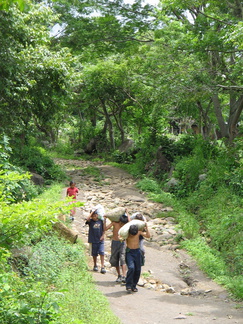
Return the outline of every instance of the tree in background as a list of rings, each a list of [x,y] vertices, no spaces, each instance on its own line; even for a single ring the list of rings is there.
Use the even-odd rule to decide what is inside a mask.
[[[112,2],[104,0],[94,2],[78,1],[48,1],[49,6],[29,4],[28,10],[17,11],[13,4],[6,10],[1,11],[1,24],[3,45],[0,51],[2,72],[0,109],[2,130],[10,132],[13,128],[20,137],[37,131],[53,142],[57,141],[58,131],[64,122],[76,124],[80,140],[85,141],[88,137],[101,131],[112,149],[128,135],[135,139],[172,131],[168,124],[176,123],[181,132],[196,125],[199,132],[206,138],[217,132],[217,138],[227,138],[230,144],[237,135],[242,111],[242,53],[241,8],[236,0],[231,2],[228,10],[228,1],[206,1],[202,4],[194,1],[173,1],[161,0],[159,10],[135,0],[132,5],[126,4],[119,0]],[[50,31],[57,22],[60,27],[60,33],[50,36]],[[88,73],[92,79],[87,79]],[[53,11],[59,14],[54,16]]]
[[[29,3],[29,7],[21,11],[13,4],[8,11],[4,10],[0,11],[1,30],[0,37],[1,38],[0,59],[1,78],[0,85],[0,126],[1,132],[4,132],[12,137],[20,137],[24,140],[27,135],[42,133],[46,138],[52,142],[56,142],[59,125],[63,123],[66,114],[67,104],[71,98],[71,94],[70,90],[73,76],[71,65],[73,60],[70,52],[66,49],[51,51],[49,29],[57,19],[53,14],[51,10],[42,5],[34,5]]]
[[[177,59],[176,54],[187,57],[196,56],[198,64],[192,65],[193,69],[190,75],[195,77],[190,81],[193,81],[197,88],[202,90],[196,98],[194,104],[198,110],[205,127],[207,127],[207,121],[214,119],[220,132],[220,137],[228,138],[230,144],[237,135],[237,126],[241,119],[241,115],[243,107],[242,68],[242,19],[243,15],[242,8],[239,1],[209,1],[201,2],[177,0],[172,1],[160,0],[161,9],[159,15],[159,20],[163,26],[160,30],[160,39],[162,40],[170,35],[170,38],[166,44],[175,51],[173,57],[179,66],[181,61]],[[186,94],[187,82],[188,78],[181,78],[181,82],[184,86],[184,91]]]

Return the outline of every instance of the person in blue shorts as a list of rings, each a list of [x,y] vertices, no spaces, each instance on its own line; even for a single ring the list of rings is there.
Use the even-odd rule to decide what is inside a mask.
[[[105,226],[104,221],[98,218],[98,214],[94,210],[89,216],[86,221],[86,223],[89,227],[88,239],[88,243],[90,243],[91,256],[93,257],[93,262],[94,264],[93,271],[98,271],[97,258],[100,254],[101,269],[100,273],[105,274],[106,272],[104,265],[104,260],[105,250],[104,246]]]

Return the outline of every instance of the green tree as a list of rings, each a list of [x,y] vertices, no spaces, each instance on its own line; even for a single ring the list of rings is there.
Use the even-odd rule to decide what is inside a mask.
[[[169,31],[171,36],[168,45],[174,49],[174,59],[178,53],[190,56],[194,54],[197,59],[199,65],[194,65],[194,79],[197,85],[202,87],[205,91],[195,102],[201,114],[206,113],[207,109],[212,105],[216,122],[222,137],[228,138],[231,143],[237,134],[237,124],[240,120],[243,107],[242,80],[242,16],[243,18],[242,8],[239,1],[207,1],[201,2],[176,0],[172,1],[162,0],[159,20],[163,23],[163,27],[160,31],[160,37]],[[205,101],[205,107],[202,111],[203,103]],[[205,120],[209,116],[204,116]]]
[[[127,4],[120,0],[112,1],[103,0],[93,1],[70,1],[61,1],[49,2],[53,8],[60,16],[59,24],[60,30],[53,38],[53,44],[60,44],[63,46],[67,46],[73,50],[76,54],[81,55],[83,61],[93,61],[97,59],[104,58],[111,54],[128,52],[137,48],[139,43],[151,41],[152,33],[148,34],[147,31],[152,30],[153,26],[151,23],[152,18],[151,13],[155,14],[153,6],[147,5],[142,6],[142,1],[138,0],[131,4]]]
[[[13,4],[17,4],[20,9],[23,10],[27,3],[27,1],[25,0],[1,0],[0,3],[0,10],[8,10],[11,5]]]
[[[0,11],[1,30],[0,37],[1,44],[0,53],[0,68],[1,72],[0,89],[0,130],[12,136],[19,136],[24,139],[26,135],[37,131],[43,133],[49,139],[54,141],[57,134],[58,126],[65,120],[65,111],[67,108],[67,102],[70,102],[70,91],[72,83],[71,77],[73,60],[67,48],[54,51],[50,51],[50,34],[49,29],[57,18],[50,9],[42,5],[31,5],[27,10],[21,11],[14,5],[7,11]]]
[[[96,126],[97,120],[98,119],[103,121],[103,128],[101,133],[106,134],[107,130],[111,149],[116,149],[115,136],[115,129],[120,135],[120,143],[123,143],[126,137],[126,132],[124,126],[125,120],[123,116],[128,108],[130,100],[128,93],[128,75],[125,64],[121,64],[112,60],[105,61],[102,61],[98,64],[91,66],[87,66],[83,71],[83,87],[81,93],[81,97],[85,107],[91,107],[93,121],[92,126]],[[94,115],[94,109],[96,113]]]

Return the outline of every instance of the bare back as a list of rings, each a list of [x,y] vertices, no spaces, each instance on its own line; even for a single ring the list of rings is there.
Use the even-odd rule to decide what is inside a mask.
[[[113,232],[112,240],[118,241],[120,240],[118,234],[119,229],[123,226],[123,225],[125,225],[120,222],[112,222],[106,227],[106,231],[107,230],[112,227],[114,229],[112,230]]]

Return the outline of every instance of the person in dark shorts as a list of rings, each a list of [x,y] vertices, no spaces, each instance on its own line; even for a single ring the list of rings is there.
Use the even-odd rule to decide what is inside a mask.
[[[121,283],[125,283],[126,272],[125,251],[125,241],[121,241],[118,236],[118,232],[121,227],[126,223],[129,221],[129,215],[125,214],[121,216],[120,215],[119,222],[115,222],[115,221],[111,222],[106,228],[106,230],[113,228],[113,233],[111,245],[111,254],[110,259],[109,261],[112,267],[115,267],[118,275],[116,282]]]
[[[104,244],[105,228],[104,223],[105,222],[100,219],[98,219],[98,215],[95,210],[94,212],[93,210],[87,219],[85,224],[89,225],[88,242],[88,243],[90,243],[91,256],[92,254],[94,264],[93,271],[98,271],[97,258],[99,254],[100,256],[101,268],[101,273],[106,273],[106,271],[104,265],[104,259],[105,251]]]

